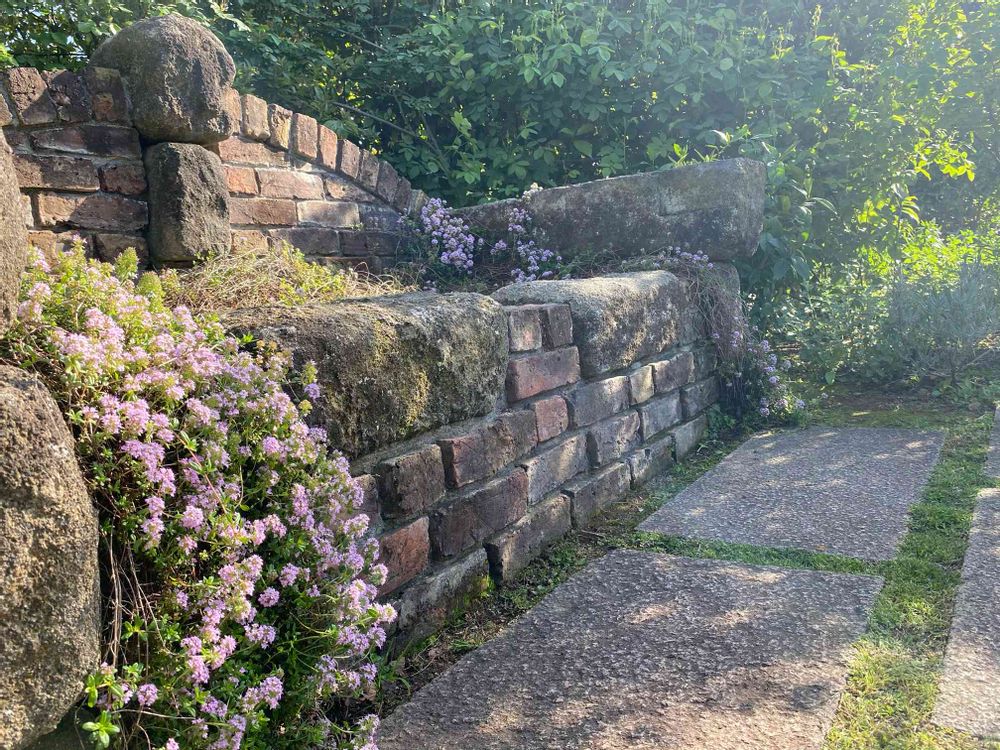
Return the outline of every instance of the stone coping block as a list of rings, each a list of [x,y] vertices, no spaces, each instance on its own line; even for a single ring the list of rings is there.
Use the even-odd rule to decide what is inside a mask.
[[[569,305],[572,318],[573,339],[579,350],[582,374],[588,377],[629,367],[636,361],[655,355],[678,344],[689,344],[699,338],[703,324],[687,284],[667,270],[625,274],[616,274],[591,278],[517,283],[497,290],[492,296],[504,305],[520,305],[534,303],[559,303]]]
[[[500,305],[486,296],[466,293],[443,294],[415,293],[307,306],[295,309],[271,307],[240,310],[226,316],[224,322],[230,330],[269,340],[292,352],[296,368],[310,361],[316,362],[322,395],[316,402],[313,419],[328,430],[332,445],[354,458],[444,425],[489,413],[503,394],[508,355],[506,313]]]
[[[805,430],[763,434],[749,440],[638,526],[643,531],[761,546],[802,549],[875,561],[890,560],[907,529],[908,511],[918,498],[937,460],[942,443],[942,434],[906,429],[814,428]]]
[[[569,259],[584,251],[609,250],[622,257],[661,252],[672,246],[706,253],[714,260],[730,260],[753,255],[762,229],[767,169],[763,163],[740,157],[662,171],[629,175],[537,191],[524,199],[535,227],[545,233],[545,245]],[[459,213],[472,227],[494,232],[505,231],[511,210],[521,204],[521,199],[513,199],[467,208]]]
[[[1000,741],[1000,489],[983,489],[978,496],[968,548],[966,553],[940,685],[940,690],[933,716],[935,723]]]
[[[378,745],[383,750],[821,750],[843,688],[853,643],[863,633],[882,580],[877,578],[684,558],[630,550],[616,550],[568,580],[498,637],[464,657],[383,722]]]

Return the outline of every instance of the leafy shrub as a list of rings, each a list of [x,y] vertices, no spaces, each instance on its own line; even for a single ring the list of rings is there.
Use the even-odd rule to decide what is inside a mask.
[[[196,319],[185,308],[168,309],[152,275],[135,284],[136,255],[127,252],[115,266],[87,260],[80,245],[72,253],[56,255],[49,266],[39,255],[24,276],[18,323],[0,339],[0,358],[39,373],[56,396],[75,432],[80,461],[101,516],[105,610],[105,664],[87,682],[87,705],[96,715],[84,725],[98,746],[133,744],[162,750],[331,747],[373,748],[374,717],[351,724],[342,710],[327,718],[324,702],[356,696],[374,680],[373,652],[385,640],[383,626],[395,613],[374,600],[386,570],[376,562],[377,542],[364,538],[368,519],[357,511],[362,497],[343,457],[329,453],[324,432],[303,423],[310,401],[292,399],[283,387],[290,373],[287,358],[276,351],[246,352],[213,321]],[[298,385],[309,399],[317,396],[308,372]]]

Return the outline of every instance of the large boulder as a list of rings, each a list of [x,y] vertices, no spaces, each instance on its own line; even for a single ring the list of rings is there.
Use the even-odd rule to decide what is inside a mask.
[[[134,125],[146,140],[154,142],[170,141],[209,144],[229,138],[237,124],[226,106],[226,100],[235,76],[235,64],[222,43],[201,24],[176,14],[141,20],[123,30],[99,46],[91,60],[92,66],[117,69],[123,77],[131,102]]]
[[[98,519],[74,454],[74,441],[53,398],[35,376],[12,367],[0,366],[0,611],[3,625],[0,629],[0,748],[15,750],[52,731],[81,694],[87,675],[97,667],[99,654],[98,571]]]
[[[196,144],[161,143],[148,148],[144,155],[150,207],[148,242],[151,258],[156,264],[187,263],[193,261],[200,255],[225,252],[231,244],[227,187],[220,157]]]
[[[354,458],[439,426],[490,412],[502,396],[508,357],[506,316],[501,306],[486,296],[467,293],[444,294],[414,293],[404,295],[319,305],[295,309],[273,307],[242,310],[226,316],[225,323],[232,330],[275,342],[292,353],[296,366],[314,360],[323,392],[316,406],[316,422],[328,430],[332,444]]]
[[[17,177],[14,171],[10,149],[0,129],[0,333],[6,331],[16,312],[20,276],[25,266],[28,243],[22,197],[19,191]]]
[[[518,283],[497,290],[492,296],[504,305],[561,303],[569,305],[573,322],[574,342],[579,349],[581,372],[588,377],[625,368],[635,362],[675,346],[691,343],[704,334],[703,318],[688,282],[667,271],[654,271],[577,279]]]
[[[729,260],[754,254],[762,227],[767,171],[762,163],[739,157],[663,171],[624,176],[533,192],[525,200],[535,227],[545,232],[544,244],[569,259],[583,252],[611,251],[621,258],[660,252],[672,247],[703,252],[714,260]],[[512,209],[521,204],[519,198],[468,208],[459,212],[472,227],[492,232],[505,232]]]

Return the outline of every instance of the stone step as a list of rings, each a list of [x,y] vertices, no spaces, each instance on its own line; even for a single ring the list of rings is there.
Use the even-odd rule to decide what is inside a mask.
[[[751,545],[809,550],[877,561],[892,559],[907,529],[908,511],[915,504],[938,457],[943,440],[940,433],[904,429],[814,428],[753,437],[638,526],[643,531]]]
[[[959,590],[940,685],[940,691],[933,717],[935,723],[985,737],[1000,739],[1000,489],[985,489],[979,493]]]
[[[500,636],[465,657],[386,719],[381,729],[380,750],[820,750],[843,688],[853,642],[863,633],[882,579],[701,560],[618,549],[564,583]]]

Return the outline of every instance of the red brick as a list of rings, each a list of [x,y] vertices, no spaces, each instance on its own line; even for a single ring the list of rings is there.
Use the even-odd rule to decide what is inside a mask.
[[[20,188],[48,188],[58,190],[85,191],[95,191],[100,189],[97,169],[92,161],[84,158],[63,156],[45,156],[32,154],[14,153],[13,158],[15,171]]]
[[[118,163],[105,165],[100,168],[100,177],[102,189],[108,192],[119,193],[127,195],[139,195],[145,192],[147,188],[144,165],[140,162],[133,162],[129,163]]]
[[[293,226],[297,221],[295,202],[290,200],[263,198],[239,198],[231,197],[229,201],[230,219],[233,225]]]
[[[630,471],[625,463],[617,462],[595,474],[580,478],[565,487],[564,491],[571,499],[571,515],[574,526],[581,527],[598,511],[623,498],[630,486]]]
[[[628,457],[627,462],[629,466],[633,488],[640,486],[656,475],[674,464],[674,454],[675,440],[673,435],[667,435],[643,446]]]
[[[229,131],[228,129],[227,136],[237,135],[241,133],[242,113],[242,106],[240,94],[234,89],[230,88],[223,91],[222,104],[222,108],[228,117]]]
[[[72,231],[62,232],[40,231],[28,231],[28,244],[47,253],[62,252],[70,249],[78,239],[82,240],[89,256],[91,253],[91,243],[89,237],[82,237],[76,232]]]
[[[305,224],[314,224],[327,227],[344,228],[351,228],[361,225],[361,218],[358,205],[350,202],[318,201],[305,201],[298,204],[298,220]]]
[[[640,368],[629,375],[630,387],[630,400],[633,405],[639,404],[649,400],[655,394],[654,377],[654,371],[652,366],[647,365]]]
[[[445,489],[445,481],[441,449],[436,445],[429,445],[383,462],[377,466],[374,473],[379,477],[379,489],[384,515],[388,518],[403,518],[422,512],[443,496]]]
[[[493,534],[521,518],[527,512],[528,488],[527,476],[523,470],[517,469],[511,473],[488,483],[479,489],[438,508],[431,517],[430,532],[432,547],[436,556],[445,558],[454,556],[480,544]]]
[[[648,440],[659,433],[679,423],[682,419],[680,397],[677,392],[673,392],[640,405],[639,410],[643,440]]]
[[[257,169],[257,176],[260,187],[260,195],[267,197],[299,199],[323,199],[323,184],[321,178],[312,174],[284,169]]]
[[[508,318],[509,346],[511,352],[523,352],[536,350],[542,348],[542,333],[540,316],[536,307],[532,306],[525,307],[512,307],[506,308]]]
[[[0,71],[0,82],[5,84],[15,113],[23,125],[39,125],[57,122],[58,116],[56,108],[49,95],[46,84],[38,71],[32,68],[19,67]]]
[[[341,252],[339,232],[335,229],[320,227],[297,227],[289,229],[275,230],[271,233],[274,240],[287,242],[309,256],[323,256],[332,257],[339,256]]]
[[[379,522],[381,514],[380,511],[380,503],[378,487],[378,480],[376,476],[370,474],[366,474],[354,478],[362,491],[362,499],[361,506],[357,509],[368,516],[371,525]]]
[[[148,266],[149,258],[147,244],[144,238],[138,236],[130,235],[103,233],[99,233],[94,236],[96,254],[102,261],[112,262],[116,259],[127,249],[131,248],[135,250],[138,257],[140,269]]]
[[[529,484],[529,503],[535,503],[554,490],[588,469],[588,465],[586,439],[584,435],[575,435],[520,463],[527,473]]]
[[[491,422],[466,435],[440,440],[439,444],[444,462],[446,480],[450,487],[459,487],[492,476],[501,469],[530,451],[536,445],[537,435],[534,415],[529,410],[504,413]]]
[[[681,401],[685,420],[690,420],[713,404],[717,402],[719,397],[718,381],[714,376],[685,387],[681,391]]]
[[[624,410],[629,407],[629,384],[626,376],[618,376],[591,384],[581,385],[566,395],[570,417],[570,422],[573,427],[580,427],[592,424]]]
[[[141,153],[138,132],[131,128],[100,124],[85,124],[81,125],[36,131],[30,134],[30,139],[35,149],[42,151],[52,151],[108,157],[141,158]]]
[[[114,195],[99,193],[84,195],[45,193],[40,193],[37,197],[38,216],[41,226],[54,226],[63,224],[82,229],[133,231],[144,229],[147,224],[147,206],[145,202]]]
[[[396,606],[398,614],[393,642],[400,645],[419,641],[438,631],[456,611],[460,611],[489,590],[489,574],[487,557],[484,549],[480,548],[423,577],[411,584]]]
[[[374,194],[377,187],[379,168],[379,160],[375,155],[368,151],[361,151],[361,157],[360,168],[358,173],[357,180],[367,191]]]
[[[400,176],[399,183],[391,203],[394,208],[402,214],[406,214],[409,210],[413,192],[411,184],[408,179]]]
[[[126,123],[130,120],[129,116],[128,103],[121,77],[117,70],[88,66],[84,72],[84,77],[90,96],[94,119],[100,122],[107,122]]]
[[[485,547],[489,561],[491,575],[500,581],[508,580],[515,574],[522,569],[549,544],[570,531],[571,525],[569,499],[563,495],[556,495],[535,507],[508,530],[501,533],[486,543]]]
[[[233,137],[215,144],[214,150],[225,163],[273,166],[287,166],[289,163],[284,152],[274,150],[263,144],[237,137]]]
[[[513,402],[527,398],[578,381],[580,376],[579,354],[575,346],[558,350],[534,353],[509,361],[506,381],[507,398]]]
[[[252,95],[242,95],[242,133],[247,137],[259,141],[266,141],[270,135],[268,119],[268,105],[264,100]]]
[[[292,152],[303,158],[311,160],[316,159],[318,152],[317,135],[318,123],[314,118],[295,112],[292,117],[290,143]]]
[[[382,160],[379,164],[377,177],[376,194],[381,198],[387,202],[391,202],[395,194],[399,182],[399,178],[398,174],[391,164]]]
[[[343,200],[357,202],[362,202],[370,200],[371,196],[361,188],[345,178],[338,176],[333,176],[325,179],[325,184],[327,196],[333,200]]]
[[[429,522],[427,517],[422,517],[405,526],[385,535],[380,538],[381,559],[388,569],[387,579],[379,591],[381,595],[389,594],[417,576],[427,566],[430,548],[428,532]]]
[[[83,122],[91,119],[91,111],[90,98],[82,78],[73,72],[64,70],[43,72],[43,77],[48,87],[49,94],[56,107],[59,119],[65,122]]]
[[[338,149],[338,137],[336,133],[323,125],[318,125],[318,142],[317,147],[319,163],[332,170],[337,168]]]
[[[258,253],[262,253],[267,251],[269,247],[268,237],[262,232],[258,230],[235,230],[231,232],[232,238],[232,249],[234,253],[244,253],[249,252]]]
[[[249,167],[234,166],[226,164],[224,170],[228,192],[239,195],[256,195],[259,191],[256,172],[253,168]]]
[[[568,408],[565,400],[560,396],[555,396],[534,402],[531,407],[536,419],[537,437],[539,443],[549,440],[561,434],[567,430],[569,423]]]
[[[572,320],[569,306],[564,304],[535,304],[533,305],[523,305],[525,309],[535,309],[539,316],[542,332],[543,344],[546,349],[554,349],[572,345]]]
[[[587,450],[591,463],[595,467],[602,466],[634,449],[640,443],[640,418],[636,412],[629,412],[592,426],[587,435]]]
[[[360,173],[361,159],[361,152],[357,145],[349,141],[340,138],[338,152],[337,171],[351,179],[356,179]]]
[[[283,149],[288,149],[290,140],[292,111],[275,104],[268,105],[268,113],[269,133],[268,143],[273,146]]]
[[[690,382],[692,378],[694,366],[693,355],[689,352],[680,352],[666,359],[651,364],[654,370],[655,389],[658,394],[672,391]]]

